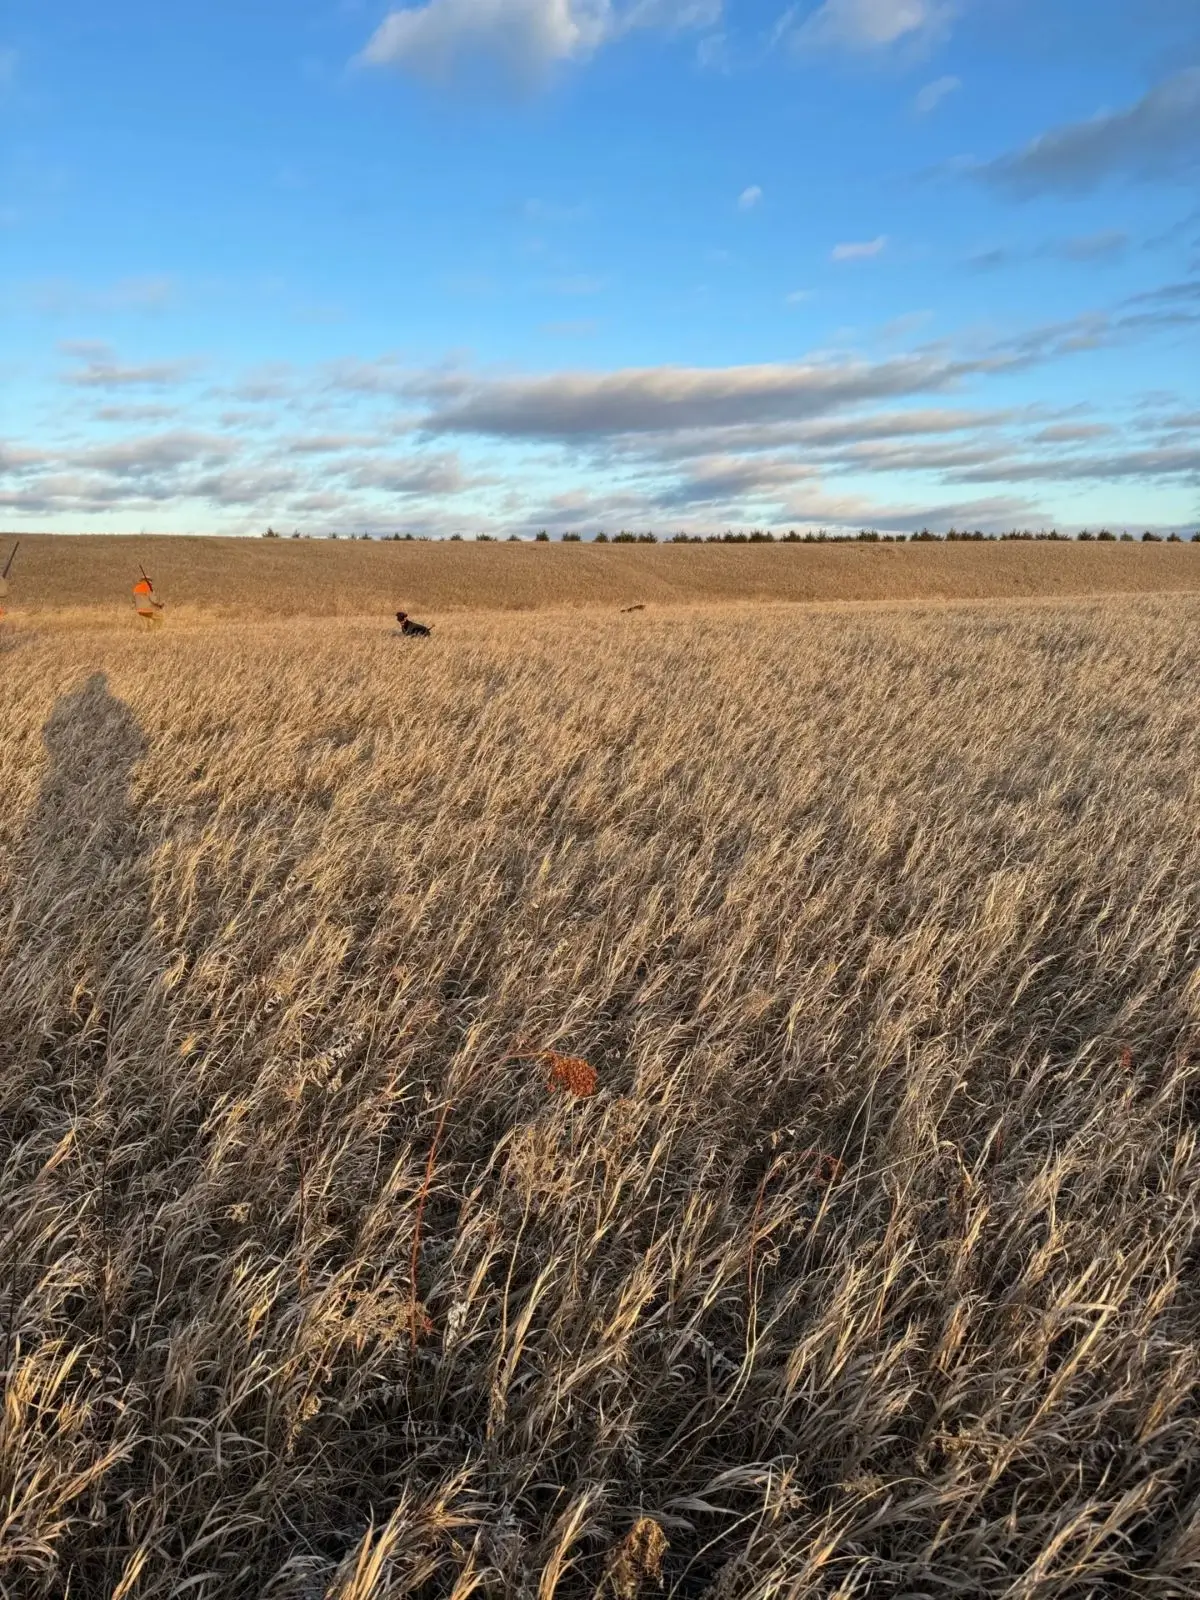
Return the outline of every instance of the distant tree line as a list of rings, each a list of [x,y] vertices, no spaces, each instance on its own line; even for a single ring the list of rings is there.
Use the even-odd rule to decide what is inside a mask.
[[[925,528],[911,534],[863,529],[856,533],[795,531],[778,534],[768,530],[726,531],[720,534],[694,535],[681,531],[660,539],[653,531],[635,532],[623,530],[610,536],[601,529],[586,542],[601,544],[736,544],[791,543],[818,544],[932,542],[1136,542],[1136,535],[1124,530],[1119,535],[1106,528],[1093,532],[1086,528],[1076,535],[1047,531],[1016,530],[1000,533],[951,529],[942,535]],[[351,540],[394,542],[444,542],[437,536],[409,533],[374,534],[363,532],[344,535]],[[1147,530],[1140,535],[1140,542],[1200,542],[1200,530],[1190,535],[1187,541],[1176,531],[1163,535]],[[313,535],[295,530],[291,539],[327,538],[335,540],[343,536],[337,531]],[[560,535],[563,543],[585,542],[582,533],[569,531]],[[534,542],[551,543],[551,534],[543,528],[534,535]],[[474,534],[474,542],[497,542],[494,535],[482,532]],[[507,536],[507,542],[528,542],[515,532]],[[450,534],[448,542],[464,542],[463,533]],[[281,538],[280,534],[268,527],[263,538]]]

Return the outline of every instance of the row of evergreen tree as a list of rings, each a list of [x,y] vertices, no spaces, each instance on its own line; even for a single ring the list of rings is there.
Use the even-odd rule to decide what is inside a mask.
[[[1117,534],[1105,528],[1095,532],[1085,529],[1076,535],[1047,531],[1016,530],[999,534],[951,529],[943,535],[925,529],[911,533],[884,533],[865,529],[853,534],[807,531],[802,534],[794,530],[778,535],[769,530],[729,531],[719,534],[691,535],[681,531],[661,539],[651,531],[637,533],[623,530],[611,536],[602,530],[586,542],[602,544],[704,544],[815,543],[990,542],[1020,541],[1037,542],[1135,542],[1136,536],[1126,531]],[[439,542],[434,536],[398,532],[382,535],[363,533],[345,535],[352,540],[398,542]],[[1186,542],[1178,532],[1162,535],[1146,530],[1140,536],[1141,542]],[[338,532],[315,536],[295,531],[289,536],[293,539],[324,537],[336,540],[343,536]],[[584,535],[568,531],[560,537],[564,543],[584,543]],[[534,542],[551,543],[550,532],[541,529],[534,537]],[[497,542],[494,535],[479,533],[474,536],[475,542]],[[272,539],[283,537],[270,527],[263,536]],[[514,532],[505,542],[527,542]],[[448,542],[464,542],[464,534],[453,534]],[[1200,542],[1200,530],[1190,536],[1190,542]]]

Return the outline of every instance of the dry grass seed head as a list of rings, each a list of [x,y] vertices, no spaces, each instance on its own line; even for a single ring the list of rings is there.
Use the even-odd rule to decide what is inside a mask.
[[[663,1579],[663,1563],[669,1548],[669,1542],[661,1525],[652,1517],[640,1517],[614,1550],[597,1597],[608,1594],[615,1600],[637,1600],[649,1585],[661,1588]]]

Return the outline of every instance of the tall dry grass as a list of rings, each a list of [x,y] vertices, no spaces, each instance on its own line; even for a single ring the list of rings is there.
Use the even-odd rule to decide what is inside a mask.
[[[144,563],[173,617],[225,617],[257,622],[295,616],[389,617],[401,605],[413,611],[511,610],[778,601],[815,602],[963,599],[1181,592],[1200,595],[1200,544],[1012,543],[641,546],[547,543],[307,541],[161,536],[24,536],[15,568],[10,609],[37,615],[77,608],[86,615],[119,618],[130,612],[130,588]]]
[[[450,622],[428,646],[321,626],[175,631],[24,629],[5,638],[0,676],[0,936],[5,995],[0,1020],[0,1591],[7,1597],[584,1597],[655,1592],[723,1600],[869,1596],[1190,1597],[1200,1592],[1199,1295],[1200,611],[1182,600],[1054,609]],[[596,1093],[549,1092],[547,1050],[591,1062]]]

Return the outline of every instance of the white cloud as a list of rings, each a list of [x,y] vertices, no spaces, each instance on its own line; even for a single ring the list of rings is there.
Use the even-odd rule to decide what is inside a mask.
[[[1126,251],[1130,243],[1130,237],[1124,230],[1109,229],[1090,235],[1072,237],[1063,240],[1051,247],[1054,253],[1071,262],[1087,263],[1115,259]]]
[[[287,442],[285,448],[288,454],[305,456],[316,455],[335,455],[354,448],[366,448],[377,442],[372,435],[327,434],[323,435],[305,435],[293,438]]]
[[[465,68],[483,64],[498,69],[502,77],[523,87],[536,83],[560,63],[587,59],[605,44],[635,29],[654,28],[672,31],[713,27],[721,17],[721,0],[643,0],[621,7],[609,0],[426,0],[425,4],[391,11],[370,39],[360,59],[368,65],[396,67],[433,82],[449,82]]]
[[[230,392],[233,398],[244,403],[263,404],[289,398],[292,394],[295,375],[289,363],[275,362],[265,364],[248,372],[241,381]]]
[[[875,258],[882,254],[888,243],[887,235],[881,235],[872,240],[860,242],[843,242],[835,246],[831,252],[831,259],[835,262],[847,262]]]
[[[678,509],[715,505],[727,506],[738,501],[757,503],[765,496],[774,495],[798,483],[815,481],[819,476],[818,468],[809,463],[790,458],[756,454],[749,456],[703,456],[690,462],[686,471],[680,474],[676,484],[663,496],[666,503]]]
[[[810,301],[814,295],[814,291],[807,289],[797,289],[785,294],[784,303],[790,306],[796,306]]]
[[[75,359],[93,362],[115,361],[116,352],[113,346],[105,341],[88,339],[60,340],[57,346],[60,353]]]
[[[192,375],[193,365],[187,362],[153,363],[140,366],[123,365],[109,358],[100,357],[86,360],[85,364],[64,374],[63,381],[74,386],[97,388],[149,387],[154,388],[173,387],[186,381]]]
[[[820,49],[881,50],[898,44],[928,42],[947,31],[956,9],[950,0],[826,0],[798,26],[786,26],[784,31],[799,50]]]
[[[669,439],[677,452],[684,437],[711,431],[753,427],[760,442],[765,428],[806,424],[886,399],[950,392],[968,379],[1019,371],[1087,350],[1117,347],[1152,331],[1200,325],[1200,285],[1187,282],[1121,303],[1117,308],[1038,327],[958,353],[944,344],[930,345],[876,361],[854,356],[815,356],[805,361],[705,368],[668,366],[600,371],[562,371],[546,375],[493,377],[443,369],[411,375],[404,390],[409,400],[425,407],[421,429],[427,436],[456,435],[562,444],[575,448],[642,448],[638,442],[656,436]]]
[[[725,34],[721,32],[712,32],[702,37],[696,48],[696,64],[704,70],[719,71],[728,67],[728,47]]]
[[[251,508],[272,503],[295,492],[299,481],[297,475],[289,470],[268,465],[256,465],[247,467],[236,467],[204,475],[171,487],[164,499],[182,494],[189,498],[207,501],[220,507]]]
[[[464,434],[549,441],[575,441],[807,419],[868,401],[947,389],[968,371],[983,370],[995,363],[989,354],[982,366],[957,363],[943,353],[917,352],[874,363],[849,359],[712,368],[657,367],[596,373],[564,372],[546,376],[485,379],[460,375],[452,385],[438,372],[427,382],[414,378],[410,392],[430,405],[423,427],[431,434]]]
[[[428,0],[427,5],[390,12],[369,42],[362,58],[369,64],[398,66],[435,81],[446,81],[475,56],[491,57],[518,79],[538,78],[553,64],[590,55],[611,34],[612,12],[607,0]]]
[[[1141,179],[1180,176],[1200,166],[1200,67],[1190,67],[1157,84],[1133,105],[1043,133],[1021,149],[978,168],[981,179],[1023,196],[1086,191],[1113,177]]]
[[[31,448],[11,446],[0,440],[0,470],[15,473],[26,473],[29,469],[40,465],[49,458],[46,452]]]
[[[104,287],[87,287],[65,278],[46,279],[24,286],[23,297],[37,314],[54,317],[73,316],[97,312],[161,312],[169,309],[178,298],[178,287],[173,279],[160,275],[126,278]]]
[[[937,79],[926,85],[919,91],[914,100],[914,109],[920,115],[929,115],[949,96],[961,89],[962,85],[961,81],[957,76],[948,75]]]
[[[111,347],[88,340],[59,347],[86,373],[95,368],[119,389],[110,395],[92,378],[88,410],[106,426],[82,442],[72,411],[58,437],[0,445],[0,506],[35,523],[93,517],[113,528],[143,520],[246,531],[257,525],[441,532],[539,527],[662,526],[684,514],[706,529],[751,522],[778,528],[815,519],[830,526],[1005,521],[1040,485],[1126,484],[1131,506],[1151,487],[1181,503],[1200,469],[1194,422],[1181,404],[1158,418],[1135,406],[1112,417],[1092,408],[959,406],[951,397],[997,374],[1012,374],[1083,349],[1114,348],[1151,332],[1200,326],[1200,282],[1189,278],[1082,317],[993,341],[944,342],[882,358],[824,352],[802,361],[713,368],[661,367],[504,374],[473,370],[456,360],[417,370],[391,355],[251,375],[278,395],[268,414],[213,415],[227,388],[194,386],[169,395],[179,426],[113,436],[112,423],[152,421],[160,396],[120,392],[121,376],[164,369],[123,367]],[[1107,235],[1071,243],[1085,252],[1108,248]],[[902,474],[914,486],[912,499],[894,488]],[[870,502],[875,480],[887,503]]]
[[[18,55],[15,49],[9,48],[0,48],[0,96],[13,87],[16,78]]]
[[[346,473],[347,481],[355,488],[383,490],[392,495],[452,495],[461,492],[467,485],[457,454],[451,451],[425,457],[409,455],[400,458],[372,457],[349,465]]]
[[[208,463],[226,460],[236,453],[236,443],[227,437],[185,430],[126,439],[86,449],[73,455],[72,460],[79,465],[132,478],[188,463]]]
[[[98,407],[94,414],[97,421],[105,422],[162,421],[171,419],[177,416],[179,408],[169,405],[127,403],[129,404],[109,404]]]
[[[739,210],[748,211],[758,206],[763,201],[763,189],[757,185],[751,185],[743,190],[738,199],[737,205]]]
[[[652,27],[674,32],[689,30],[713,28],[721,21],[723,10],[722,0],[636,0],[618,17],[618,30],[624,32],[643,27]]]

